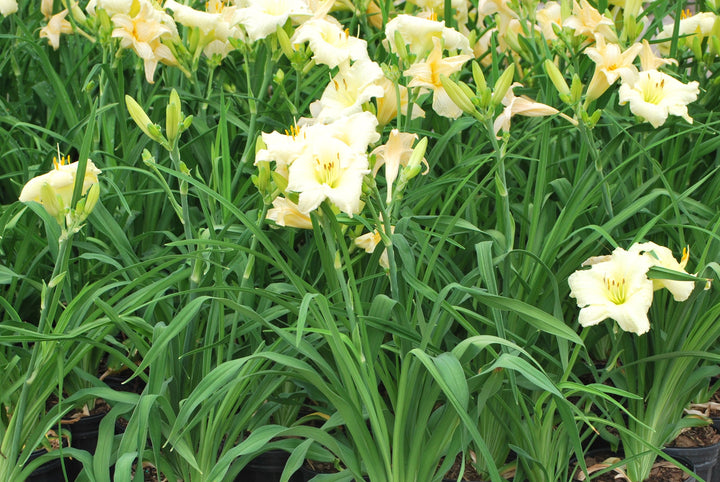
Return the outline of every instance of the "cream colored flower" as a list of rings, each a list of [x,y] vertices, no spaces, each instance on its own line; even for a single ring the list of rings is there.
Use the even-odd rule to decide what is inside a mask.
[[[429,89],[433,91],[433,110],[440,115],[451,118],[457,118],[462,114],[462,110],[454,104],[446,92],[440,80],[441,75],[449,76],[461,69],[464,63],[471,59],[471,55],[459,55],[443,58],[443,50],[440,38],[433,38],[434,47],[425,61],[414,64],[403,74],[412,78],[407,87],[420,87]]]
[[[68,159],[64,158],[59,161],[55,158],[53,162],[55,168],[45,174],[33,178],[25,184],[19,197],[20,202],[28,202],[33,201],[42,204],[51,215],[56,217],[64,211],[70,208],[78,166],[78,162],[68,163]],[[84,176],[81,194],[86,194],[90,187],[98,182],[98,176],[101,172],[92,161],[88,159]]]
[[[448,50],[458,50],[465,54],[472,53],[468,38],[456,30],[446,27],[444,22],[417,17],[405,14],[401,14],[388,22],[385,28],[385,36],[392,52],[397,53],[395,33],[398,33],[408,47],[409,52],[419,57],[423,57],[434,48],[435,40],[442,39],[444,48]]]
[[[303,214],[295,203],[283,197],[277,197],[272,201],[273,208],[269,209],[267,213],[266,218],[274,221],[277,225],[285,227],[294,227],[304,229],[313,229],[311,218],[307,214]]]
[[[656,70],[651,70],[638,73],[633,79],[623,80],[619,90],[619,104],[629,103],[631,112],[652,124],[656,128],[664,124],[669,114],[683,117],[687,122],[692,123],[693,119],[688,115],[687,104],[696,100],[699,93],[699,83],[695,81],[684,84],[670,76]]]
[[[313,14],[305,0],[244,0],[239,3],[240,7],[237,13],[239,22],[244,26],[249,38],[253,42],[264,38],[276,32],[277,28],[283,26],[289,18],[300,18],[309,19]]]
[[[73,33],[72,25],[65,18],[69,11],[65,9],[60,12],[50,17],[46,26],[41,29],[39,35],[40,38],[47,38],[50,45],[56,50],[59,48],[60,36],[62,34],[69,34]]]
[[[680,42],[692,42],[695,37],[699,36],[701,40],[712,35],[713,27],[717,19],[717,15],[711,12],[701,12],[691,16],[684,11],[682,17],[679,21],[679,36],[690,36],[685,38],[680,39]],[[666,40],[657,44],[660,53],[666,55],[669,53],[671,41],[674,29],[674,22],[664,26],[662,31],[657,36],[657,40]]]
[[[626,50],[621,51],[620,46],[614,43],[606,43],[605,38],[601,35],[595,35],[596,43],[595,47],[589,47],[585,49],[585,53],[595,62],[596,66],[593,76],[588,86],[586,94],[586,101],[590,101],[598,98],[619,78],[631,78],[637,73],[637,69],[633,64],[633,62],[642,49],[642,45],[638,43],[634,44]]]
[[[90,15],[95,16],[95,12],[97,8],[103,9],[111,17],[116,14],[130,15],[134,0],[89,0],[86,10]]]
[[[627,251],[645,256],[652,266],[657,266],[687,274],[685,268],[689,259],[689,249],[683,248],[683,255],[680,262],[675,259],[671,250],[666,247],[651,242],[633,244]],[[666,288],[670,291],[676,301],[685,301],[690,295],[694,288],[694,281],[681,281],[662,279],[653,279],[653,286],[654,290]]]
[[[397,91],[395,83],[384,77],[376,82],[383,88],[384,94],[376,99],[377,111],[376,116],[380,125],[383,126],[391,122],[398,114],[398,103],[400,103],[400,111],[403,115],[407,115],[408,109],[408,89],[402,85],[397,85]],[[422,118],[426,115],[419,105],[413,103],[412,108],[411,118],[414,119],[419,117]]]
[[[522,96],[518,97],[514,95],[513,90],[516,87],[522,87],[521,83],[513,83],[508,90],[501,103],[505,106],[503,112],[494,120],[494,132],[496,136],[501,129],[505,132],[509,132],[511,123],[511,118],[515,115],[519,115],[531,117],[537,117],[558,114],[558,110],[545,104],[534,101],[526,96]],[[566,115],[565,118],[573,122]]]
[[[390,203],[392,199],[392,186],[398,174],[400,166],[406,166],[413,152],[413,145],[418,136],[410,133],[401,133],[396,129],[392,129],[386,144],[376,147],[372,152],[376,157],[376,161],[372,171],[375,177],[381,166],[385,165],[385,175],[387,186],[386,203]],[[423,161],[427,167],[427,161],[423,158]]]
[[[351,216],[359,212],[361,205],[362,184],[364,176],[369,173],[367,156],[352,149],[342,141],[331,137],[322,142],[311,145],[303,154],[293,161],[289,168],[288,184],[287,190],[299,193],[298,210],[305,215],[316,209],[326,198],[342,211]]]
[[[7,16],[14,13],[18,11],[18,5],[16,0],[0,0],[0,12],[3,16]]]
[[[550,1],[538,5],[538,9],[536,13],[536,21],[544,37],[548,42],[558,38],[553,29],[553,24],[560,30],[562,26],[561,7],[558,1]]]
[[[579,322],[584,327],[595,325],[608,318],[614,319],[623,330],[641,335],[650,330],[650,324],[647,314],[653,298],[653,282],[646,277],[651,264],[647,258],[636,253],[631,253],[621,248],[616,248],[608,259],[603,258],[595,259],[589,269],[576,271],[567,279],[571,290],[570,296],[576,298],[578,307],[580,307]]]
[[[172,18],[164,12],[156,9],[148,1],[141,1],[139,10],[136,15],[118,14],[113,15],[112,20],[115,27],[112,33],[112,37],[120,38],[122,48],[132,48],[143,61],[146,80],[150,83],[154,83],[153,76],[159,61],[168,65],[177,65],[177,61],[169,48],[161,42],[163,38],[171,38],[178,34]]]
[[[369,60],[366,41],[350,35],[334,17],[325,17],[323,18],[314,18],[305,22],[297,28],[291,39],[293,45],[307,42],[313,54],[313,58],[317,64],[323,64],[333,68],[350,61]]]
[[[370,254],[374,253],[376,247],[382,243],[381,233],[377,229],[355,238],[354,243],[356,245]],[[389,261],[387,252],[387,248],[384,248],[380,256],[379,261],[380,266],[386,269],[389,269]],[[394,226],[390,226],[391,232],[394,232]]]
[[[614,31],[614,24],[612,20],[602,14],[585,0],[581,0],[579,4],[573,0],[573,8],[572,15],[564,21],[563,26],[573,29],[575,36],[584,36],[592,39],[597,34],[603,35],[608,42],[618,42],[617,36]]]
[[[237,14],[237,6],[225,6],[221,0],[213,0],[206,3],[207,11],[200,11],[179,3],[174,0],[166,0],[164,8],[172,10],[175,21],[190,28],[197,27],[200,33],[200,38],[198,46],[208,58],[217,53],[223,58],[233,49],[229,39],[244,39],[244,32],[238,24]]]
[[[664,65],[673,64],[677,65],[677,60],[670,58],[662,58],[656,55],[652,49],[649,43],[646,39],[642,39],[642,48],[639,55],[640,55],[641,70],[645,71],[658,69]]]
[[[337,75],[333,78],[323,92],[321,98],[310,105],[311,114],[316,121],[326,123],[363,111],[363,104],[368,102],[373,98],[384,96],[384,89],[376,83],[384,77],[383,71],[377,63],[369,60],[359,60],[349,67],[341,68]]]

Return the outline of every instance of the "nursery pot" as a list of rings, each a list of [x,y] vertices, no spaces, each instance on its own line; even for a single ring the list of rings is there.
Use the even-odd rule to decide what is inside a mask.
[[[26,480],[28,482],[57,482],[63,479],[64,481],[61,463],[61,459],[57,458],[49,461],[43,464],[34,470]],[[34,451],[29,457],[28,462],[29,462],[48,452],[45,448]],[[71,481],[73,478],[68,462],[66,459],[66,470]]]
[[[279,482],[289,456],[286,451],[278,449],[273,449],[259,455],[244,467],[235,479],[235,482]],[[291,475],[290,482],[300,482],[303,480],[299,473]]]
[[[707,480],[714,482],[720,482],[720,454],[716,454],[716,461],[713,467],[711,478]],[[720,433],[720,418],[712,418],[712,426]]]
[[[321,474],[303,465],[301,469],[302,478],[298,480],[305,482],[309,482],[316,476]],[[363,480],[369,482],[369,477],[364,475]],[[357,479],[353,479],[353,480],[357,482]]]
[[[720,441],[719,443],[704,447],[667,447],[663,449],[664,452],[676,459],[684,458],[688,460],[693,464],[695,473],[700,477],[707,482],[714,480],[713,471],[717,461],[720,450]]]
[[[622,453],[618,454],[606,449],[590,449],[585,455],[585,457],[601,456],[603,457],[614,456],[623,457]],[[692,461],[682,456],[671,455],[675,460],[694,472],[697,473],[693,464]],[[576,473],[581,472],[578,466],[573,468],[573,475],[572,482],[581,482],[575,477]],[[695,478],[688,476],[683,481],[685,482],[696,482]],[[576,464],[576,460],[572,459],[571,464]],[[659,457],[658,460],[662,460]]]

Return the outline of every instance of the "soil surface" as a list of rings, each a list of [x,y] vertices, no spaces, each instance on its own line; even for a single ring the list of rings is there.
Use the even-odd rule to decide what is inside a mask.
[[[623,477],[624,473],[620,471],[624,468],[619,466],[619,470],[613,470],[593,478],[593,472],[601,471],[617,462],[617,459],[613,460],[606,464],[607,455],[600,456],[589,456],[584,458],[591,476],[591,482],[611,482],[628,481],[629,479]],[[678,468],[672,463],[666,461],[662,461],[655,464],[651,472],[650,477],[644,482],[681,482],[687,480],[689,477],[683,470]],[[587,480],[578,467],[574,480],[581,481]]]
[[[714,427],[710,425],[706,426],[698,427],[692,427],[684,431],[674,440],[667,447],[678,447],[682,448],[689,447],[705,447],[720,442],[720,435]]]
[[[465,469],[461,480],[466,481],[479,482],[483,480],[477,472],[474,467],[470,462],[466,461],[465,465]],[[462,465],[462,461],[461,454],[458,455],[455,460],[454,464],[449,471],[445,474],[444,478],[455,481],[458,480],[458,476],[460,473],[460,469]]]

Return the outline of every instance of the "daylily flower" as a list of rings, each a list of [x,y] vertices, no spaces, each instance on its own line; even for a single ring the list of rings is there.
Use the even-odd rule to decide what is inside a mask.
[[[407,116],[408,108],[408,88],[402,85],[398,85],[396,90],[396,85],[385,76],[376,82],[383,88],[384,95],[376,97],[377,112],[376,116],[380,125],[383,126],[391,122],[398,114],[398,103],[400,103],[400,112]],[[422,118],[426,115],[419,105],[413,103],[411,117],[413,119],[420,117]]]
[[[430,50],[434,49],[435,40],[442,38],[446,50],[459,50],[464,54],[472,53],[468,38],[456,30],[446,27],[444,22],[417,17],[405,14],[401,14],[388,22],[385,28],[385,35],[391,51],[397,53],[395,34],[397,31],[409,49],[410,53],[420,56],[425,56]]]
[[[620,46],[614,43],[606,43],[605,38],[601,35],[595,35],[596,43],[595,47],[589,47],[585,49],[585,53],[595,62],[596,66],[593,76],[587,88],[586,99],[587,102],[599,98],[619,77],[628,78],[637,73],[637,69],[633,64],[633,62],[642,49],[642,44],[636,43],[624,51],[621,51]]]
[[[104,9],[110,18],[114,15],[119,14],[129,15],[131,12],[133,0],[90,0],[86,7],[86,11],[94,17],[96,8]]]
[[[683,255],[680,262],[675,259],[671,250],[666,247],[651,242],[633,244],[628,251],[632,253],[636,253],[644,256],[648,259],[652,266],[657,266],[688,274],[685,268],[689,259],[689,249],[683,248]],[[694,288],[694,281],[681,281],[661,279],[653,279],[653,286],[654,290],[666,288],[670,291],[676,301],[685,301],[690,295]]]
[[[272,202],[273,208],[269,209],[265,218],[272,220],[277,224],[284,227],[294,227],[304,229],[313,229],[311,218],[307,214],[303,214],[295,203],[285,198],[277,196]]]
[[[515,96],[512,90],[516,87],[522,87],[522,84],[516,82],[512,84],[502,100],[502,104],[506,107],[503,111],[494,121],[494,132],[496,136],[501,129],[505,132],[509,132],[511,123],[512,116],[517,115],[532,117],[539,117],[548,115],[559,114],[559,111],[553,107],[534,101],[526,96]],[[560,114],[572,123],[577,122],[563,114]]]
[[[237,6],[225,6],[220,0],[213,0],[206,3],[208,11],[200,11],[179,3],[174,0],[166,0],[164,7],[173,11],[175,21],[190,28],[197,27],[201,35],[199,46],[207,57],[212,57],[213,54],[219,54],[224,58],[233,48],[230,44],[229,39],[244,39],[244,33],[238,24],[238,19],[236,18]]]
[[[433,90],[433,108],[437,114],[454,119],[462,115],[462,110],[454,104],[446,92],[440,80],[441,75],[449,76],[462,68],[463,64],[472,58],[470,55],[459,55],[443,58],[443,50],[440,38],[433,38],[434,47],[427,59],[423,62],[418,62],[405,71],[404,75],[413,77],[407,87],[421,87]]]
[[[701,12],[691,16],[684,11],[682,17],[679,21],[679,36],[690,36],[680,39],[681,42],[692,42],[696,35],[702,39],[712,35],[712,30],[718,16],[711,12]],[[657,40],[667,40],[657,44],[659,51],[665,55],[669,53],[670,47],[670,41],[672,37],[674,29],[674,22],[664,26],[662,31],[657,36]]]
[[[400,165],[406,166],[413,152],[413,145],[418,136],[410,133],[401,133],[396,129],[392,129],[386,144],[377,147],[372,152],[376,157],[376,161],[372,171],[375,177],[381,166],[385,165],[385,175],[387,187],[386,203],[390,203],[392,199],[392,186],[398,174]],[[424,164],[428,166],[427,161],[423,159]]]
[[[334,68],[341,64],[364,59],[369,59],[367,51],[367,42],[349,34],[338,21],[331,17],[309,19],[298,27],[291,39],[292,45],[308,42],[310,48],[313,53],[313,58],[317,64],[324,64]]]
[[[241,7],[237,10],[238,19],[247,32],[249,39],[253,42],[264,38],[276,32],[277,27],[282,26],[286,23],[289,18],[300,17],[310,18],[313,14],[308,5],[304,0],[245,0],[239,3]]]
[[[363,177],[369,173],[367,156],[352,149],[345,143],[335,138],[329,138],[320,143],[315,143],[299,157],[293,161],[289,168],[287,190],[299,193],[298,210],[305,215],[316,209],[326,198],[342,211],[351,216],[360,212]]]
[[[78,166],[78,162],[69,163],[68,158],[62,158],[58,161],[56,157],[53,161],[55,168],[45,174],[33,178],[26,183],[21,192],[19,199],[22,203],[32,201],[40,203],[52,216],[57,218],[65,210],[70,208]],[[86,194],[90,187],[98,182],[98,176],[101,172],[92,161],[88,159],[84,176],[81,194]]]
[[[631,111],[651,124],[656,128],[664,124],[669,114],[683,117],[687,122],[692,123],[693,119],[688,115],[687,104],[696,100],[699,92],[699,83],[695,81],[685,84],[664,73],[654,70],[640,72],[626,81],[624,78],[619,90],[619,103],[623,105],[629,102]]]
[[[575,36],[585,36],[592,39],[597,34],[603,35],[605,39],[611,42],[617,42],[617,36],[613,30],[614,24],[612,20],[602,14],[585,0],[580,0],[580,4],[573,0],[573,8],[572,15],[564,21],[563,26],[573,29]]]
[[[654,53],[649,43],[646,39],[642,39],[642,48],[639,55],[640,55],[641,70],[645,71],[658,69],[664,65],[673,64],[677,65],[677,60],[670,58],[661,58]]]
[[[608,318],[614,319],[623,330],[641,335],[649,331],[650,325],[647,313],[653,300],[653,282],[647,278],[647,272],[652,263],[645,257],[620,248],[616,248],[611,256],[588,259],[583,265],[590,265],[590,269],[576,271],[567,279],[571,290],[570,296],[575,298],[580,309],[579,322],[584,327],[595,325]]]
[[[143,1],[137,14],[132,16],[125,14],[113,14],[112,21],[116,27],[112,33],[112,37],[121,38],[121,48],[132,48],[144,62],[145,76],[148,83],[154,83],[153,76],[159,61],[169,65],[177,65],[177,61],[169,48],[161,42],[162,38],[174,37],[177,33],[172,17],[163,12],[156,9],[149,2]],[[172,27],[167,24],[172,23]]]
[[[7,16],[13,13],[17,12],[18,8],[17,0],[0,0],[0,12],[3,16]]]
[[[370,254],[374,253],[376,247],[382,243],[382,239],[379,231],[377,229],[357,237],[354,240],[355,245],[365,250],[365,252]],[[386,269],[389,269],[389,261],[387,252],[387,248],[384,248],[380,256],[379,261],[380,266]],[[391,232],[394,232],[394,226],[390,226]]]
[[[383,71],[377,63],[369,60],[359,60],[349,67],[341,68],[339,72],[331,81],[325,89],[320,99],[310,105],[311,114],[317,121],[327,123],[362,111],[363,105],[373,98],[384,96],[384,89],[376,83],[384,77]]]
[[[46,38],[55,51],[59,48],[60,36],[62,34],[69,34],[73,33],[72,25],[65,18],[68,13],[68,9],[65,9],[60,12],[50,17],[46,26],[41,29],[39,35],[40,38]]]
[[[553,23],[558,28],[562,28],[561,5],[556,1],[549,1],[542,4],[542,8],[538,8],[536,15],[536,21],[544,37],[548,42],[558,38],[553,29]]]

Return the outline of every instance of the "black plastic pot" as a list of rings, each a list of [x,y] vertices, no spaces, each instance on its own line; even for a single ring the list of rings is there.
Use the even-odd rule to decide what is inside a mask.
[[[243,469],[234,480],[234,482],[279,482],[289,456],[285,450],[275,449],[263,453],[259,455],[247,465]],[[290,477],[290,482],[302,482],[303,480],[301,473],[295,473]]]
[[[717,462],[718,456],[720,452],[720,441],[719,443],[704,447],[666,447],[663,451],[669,455],[676,459],[684,458],[690,461],[694,467],[694,472],[706,482],[713,480],[713,470]]]
[[[716,458],[716,462],[713,468],[711,477],[709,480],[712,482],[720,482],[720,454]],[[712,424],[715,429],[720,433],[720,418],[712,418]]]
[[[304,466],[302,466],[301,469],[302,479],[299,479],[304,482],[308,482],[312,480],[315,476],[320,475],[319,473]],[[368,476],[364,476],[363,479],[364,481],[369,482],[370,480]],[[356,481],[356,479],[352,480]]]
[[[607,449],[593,449],[588,451],[585,455],[586,457],[591,456],[596,456],[600,455],[613,456],[623,457],[623,453],[615,454],[611,451]],[[682,456],[676,456],[672,455],[672,457],[687,468],[691,470],[696,473],[695,468],[692,462],[688,459]],[[696,482],[696,479],[693,477],[688,477],[682,482]],[[573,482],[581,482],[575,478],[573,473]],[[573,459],[570,463],[574,464],[577,462]]]
[[[26,482],[56,482],[64,480],[61,459],[57,458],[49,461],[43,464],[33,471],[30,476],[26,479]],[[47,449],[41,449],[33,452],[28,459],[29,462],[47,453]],[[67,473],[70,480],[74,480],[69,467],[69,460],[65,460]]]

